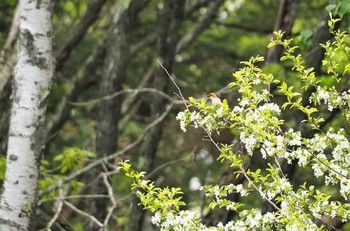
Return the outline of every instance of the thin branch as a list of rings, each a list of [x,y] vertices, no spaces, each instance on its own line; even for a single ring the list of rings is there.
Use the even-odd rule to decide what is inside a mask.
[[[185,49],[188,45],[210,25],[214,17],[215,17],[220,6],[224,1],[225,0],[216,0],[208,7],[207,12],[206,14],[202,16],[199,20],[192,28],[179,42],[176,48],[176,52],[178,53]]]
[[[10,29],[7,37],[2,49],[0,53],[0,69],[1,71],[6,62],[4,61],[7,60],[6,56],[9,51],[14,46],[12,46],[16,40],[17,38],[19,27],[19,20],[20,12],[18,8],[19,8],[19,4],[17,4],[17,5],[14,16],[13,17]]]
[[[2,105],[7,101],[10,95],[11,89],[10,91],[11,78],[13,70],[14,65],[15,65],[17,60],[17,56],[16,52],[14,48],[14,44],[17,38],[19,27],[19,18],[20,14],[19,7],[18,3],[12,21],[9,33],[3,46],[0,52],[0,101]],[[0,104],[0,111],[5,111],[4,108]],[[2,116],[7,114],[6,113],[2,113]]]
[[[63,197],[63,191],[61,188],[59,191],[59,198],[57,202],[56,200],[55,207],[54,205],[56,211],[54,215],[47,225],[46,228],[47,230],[51,230],[50,229],[54,223],[58,218],[62,210],[64,202]]]
[[[193,0],[192,1],[188,1],[188,3],[193,4],[188,6],[185,13],[185,17],[188,18],[193,14],[193,12],[203,7],[207,7],[207,5],[213,0],[196,0],[198,1]]]
[[[179,97],[183,102],[186,107],[187,109],[188,107],[187,102],[188,102],[184,97],[181,91],[181,90],[176,83],[174,79],[169,73],[167,70],[157,58],[156,60],[162,68],[166,73],[173,83],[177,89],[179,94]]]
[[[40,200],[39,204],[38,202],[39,207],[42,203],[53,202],[51,201],[62,200],[67,200],[84,199],[102,199],[110,197],[107,195],[101,195],[97,194],[91,195],[91,194],[89,195],[74,195],[59,197],[48,198]]]
[[[45,143],[45,149],[44,153],[47,153],[54,138],[56,137],[64,123],[69,119],[72,106],[69,103],[69,101],[74,101],[78,98],[82,91],[82,89],[86,89],[87,85],[94,81],[94,78],[98,78],[99,74],[99,68],[105,56],[105,49],[103,46],[104,41],[100,41],[100,42],[86,60],[82,67],[81,66],[81,71],[77,71],[70,81],[70,86],[67,88],[65,93],[57,104],[54,112],[50,113],[51,116],[48,116],[47,123],[44,129],[44,133],[46,138]]]
[[[276,211],[280,210],[278,206],[276,204],[266,197],[265,193],[260,190],[254,183],[247,174],[244,168],[241,168],[242,172],[243,173],[245,177],[254,188],[257,192],[259,192],[261,196],[273,206]]]
[[[130,49],[130,55],[133,56],[135,55],[146,47],[156,42],[157,37],[158,39],[159,33],[158,31],[155,32],[151,33],[146,36],[141,40],[137,43],[131,46]]]
[[[103,227],[105,226],[93,216],[92,216],[89,214],[79,209],[72,204],[66,201],[64,201],[64,204],[71,209],[80,215],[89,219],[95,223],[97,225],[102,228]]]
[[[175,100],[168,95],[163,92],[158,90],[154,88],[144,88],[140,89],[126,89],[119,91],[116,92],[110,95],[105,96],[95,99],[83,102],[69,102],[71,105],[80,107],[81,106],[88,106],[94,104],[96,104],[102,101],[112,100],[114,98],[119,96],[123,94],[132,93],[136,94],[136,95],[143,92],[148,92],[156,94],[158,94],[162,97],[167,99],[168,101],[173,103],[176,104],[176,100]]]
[[[138,107],[139,107],[142,102],[142,100],[138,100],[137,94],[135,93],[130,95],[124,99],[123,104],[122,111],[122,115],[124,115],[127,113],[131,112],[130,115],[131,116],[136,112]],[[145,73],[146,73],[142,78],[142,79],[136,89],[142,89],[147,87],[144,87],[148,84],[153,77],[155,73],[157,68],[155,63],[152,63],[152,64],[149,68]]]
[[[108,212],[104,220],[104,226],[106,227],[111,216],[112,216],[113,212],[115,209],[117,205],[117,203],[114,197],[112,186],[110,184],[108,180],[108,175],[104,173],[102,176],[103,180],[104,183],[107,189],[109,199],[110,199],[112,205],[108,207]]]
[[[226,27],[230,28],[234,28],[244,30],[248,32],[252,32],[266,34],[271,34],[273,31],[273,29],[266,29],[254,27],[246,25],[244,25],[240,23],[236,23],[232,22],[233,23],[219,21],[215,21],[215,24]]]
[[[71,52],[74,48],[84,37],[90,27],[99,17],[99,13],[102,7],[108,0],[93,0],[89,2],[88,7],[85,13],[79,20],[76,24],[70,31],[68,34],[68,39],[66,39],[58,50],[56,54],[56,72],[62,69],[65,61],[69,58]]]

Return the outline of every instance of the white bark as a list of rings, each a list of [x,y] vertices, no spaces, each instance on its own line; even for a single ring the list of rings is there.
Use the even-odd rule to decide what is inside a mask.
[[[20,20],[19,43],[19,55],[14,75],[13,98],[8,145],[6,173],[3,192],[0,199],[0,230],[29,230],[31,215],[35,208],[37,196],[38,172],[40,158],[40,154],[43,144],[43,138],[40,131],[46,108],[46,98],[48,94],[53,75],[51,11],[52,11],[51,0],[20,0]]]

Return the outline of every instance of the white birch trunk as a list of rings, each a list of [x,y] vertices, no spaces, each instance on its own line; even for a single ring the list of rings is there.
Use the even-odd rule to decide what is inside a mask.
[[[20,16],[19,49],[18,62],[15,69],[13,88],[13,103],[12,108],[8,143],[6,172],[3,191],[0,200],[0,230],[12,231],[13,230],[29,230],[31,216],[34,211],[36,205],[40,155],[44,142],[40,130],[44,118],[46,107],[46,101],[53,75],[52,46],[52,37],[51,14],[52,11],[51,0],[20,0]]]

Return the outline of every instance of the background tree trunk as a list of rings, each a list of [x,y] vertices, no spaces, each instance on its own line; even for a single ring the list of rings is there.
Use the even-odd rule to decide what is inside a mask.
[[[158,41],[158,52],[163,60],[163,65],[171,74],[171,71],[176,52],[176,48],[179,40],[179,29],[182,24],[185,0],[173,0],[164,2],[164,8],[161,13],[159,18],[160,26],[160,33]],[[147,172],[151,172],[154,167],[154,163],[159,143],[160,142],[163,130],[163,123],[161,122],[155,126],[146,134],[140,151],[143,158],[145,158],[145,164],[144,168]],[[142,230],[145,211],[142,207],[139,206],[139,201],[135,196],[132,206],[132,210],[130,214],[130,221],[128,226],[128,230],[133,231],[138,231]],[[150,95],[146,101],[147,105],[150,107],[151,119],[154,120],[165,110],[166,100],[156,95]],[[159,69],[154,75],[152,79],[151,87],[167,93],[169,93],[169,86],[170,83],[163,70]]]
[[[129,52],[128,36],[130,31],[129,27],[135,20],[140,9],[148,3],[148,0],[131,2],[125,10],[119,10],[120,6],[116,5],[116,10],[115,17],[109,29],[105,45],[107,50],[104,65],[104,69],[103,78],[100,87],[100,97],[110,95],[123,89],[123,85],[126,78],[126,69],[129,59]],[[101,101],[97,115],[96,140],[96,154],[98,158],[104,157],[113,153],[117,150],[118,138],[118,125],[120,120],[123,97],[119,96],[110,100]],[[95,199],[90,204],[90,211],[93,216],[102,221],[106,217],[109,200],[105,199]],[[101,179],[93,185],[89,191],[93,194],[104,195],[108,194],[107,189]],[[108,169],[101,165],[95,169],[90,177],[93,179],[102,172]],[[89,221],[84,230],[96,230],[96,225]]]
[[[30,224],[31,216],[35,210],[37,198],[37,193],[40,157],[43,145],[43,139],[41,131],[46,109],[46,102],[53,75],[52,42],[51,14],[52,8],[50,0],[33,1],[27,0],[22,0],[20,4],[19,59],[15,71],[14,77],[13,94],[13,105],[11,116],[7,156],[7,164],[4,185],[4,190],[1,196],[0,207],[0,230],[28,230]]]
[[[126,12],[122,12],[119,16],[117,13],[110,27],[106,43],[109,48],[106,55],[104,67],[104,72],[100,88],[100,96],[104,96],[109,95],[122,89],[122,85],[124,81],[126,73],[125,73],[128,57],[128,48],[125,30],[126,30]],[[120,118],[120,112],[122,100],[120,96],[111,100],[103,101],[100,103],[97,115],[96,140],[96,154],[98,158],[109,155],[115,152],[117,148],[118,131],[118,122]],[[90,206],[88,206],[91,214],[102,222],[107,213],[108,199],[97,199],[90,202]],[[90,193],[95,194],[103,195],[107,194],[107,189],[101,179],[100,179],[89,189]],[[101,173],[106,171],[103,165],[92,170],[91,179],[93,179]],[[88,222],[84,230],[97,230],[96,225],[92,222]]]

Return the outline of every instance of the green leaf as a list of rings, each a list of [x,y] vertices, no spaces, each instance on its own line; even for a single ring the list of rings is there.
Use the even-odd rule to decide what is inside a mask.
[[[0,157],[0,180],[4,180],[6,167],[6,156],[2,155]]]
[[[330,4],[325,7],[326,11],[330,12],[330,13],[334,14],[334,10],[336,9],[337,5],[335,4]]]

